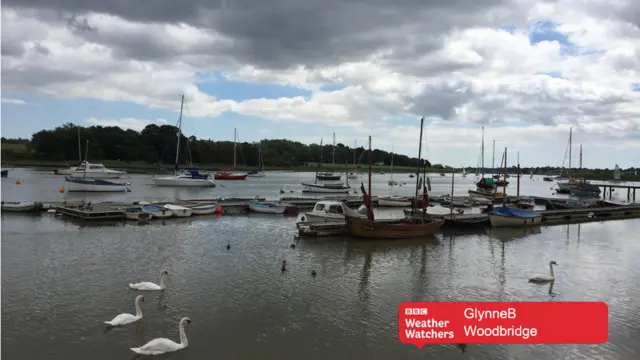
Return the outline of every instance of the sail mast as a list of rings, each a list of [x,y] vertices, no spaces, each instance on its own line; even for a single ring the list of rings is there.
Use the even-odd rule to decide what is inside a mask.
[[[481,171],[483,179],[484,177],[485,172],[484,167],[485,167],[484,160],[485,159],[484,152],[484,125],[482,128],[482,136],[481,155],[481,164],[482,169]]]
[[[175,162],[174,166],[174,170],[177,172],[179,168],[179,151],[180,147],[181,131],[181,126],[183,113],[184,95],[184,93],[181,97],[181,105],[179,118],[178,123],[177,141],[176,152]]]
[[[416,212],[419,187],[420,187],[420,167],[422,159],[421,160],[421,155],[423,135],[423,129],[424,117],[422,117],[420,121],[420,129],[419,146],[419,150],[417,162],[416,173],[416,182],[415,195],[414,200],[412,206],[412,215]],[[424,178],[423,181],[427,181]]]

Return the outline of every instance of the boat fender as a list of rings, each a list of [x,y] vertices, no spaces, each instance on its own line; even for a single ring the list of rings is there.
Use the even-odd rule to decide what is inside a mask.
[[[306,222],[306,217],[304,216],[302,216],[300,220],[303,222]]]

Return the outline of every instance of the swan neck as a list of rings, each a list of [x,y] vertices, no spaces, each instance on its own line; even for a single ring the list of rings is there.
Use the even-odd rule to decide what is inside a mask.
[[[552,278],[554,278],[554,274],[553,265],[551,264],[549,265],[550,269],[550,274]]]
[[[142,318],[142,312],[140,306],[140,299],[136,299],[135,303],[136,317]]]
[[[164,289],[165,287],[164,281],[165,275],[166,274],[161,274],[160,277],[159,282],[159,286]]]
[[[184,325],[181,323],[180,322],[179,329],[180,342],[183,348],[188,346],[188,340],[184,329]]]

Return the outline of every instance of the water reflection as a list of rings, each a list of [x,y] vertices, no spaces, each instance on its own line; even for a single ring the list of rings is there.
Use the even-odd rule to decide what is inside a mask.
[[[515,228],[501,227],[497,227],[491,228],[488,232],[489,237],[497,239],[506,242],[512,241],[518,239],[522,239],[532,235],[541,234],[542,230],[540,226],[530,226],[532,227]]]
[[[557,295],[553,292],[553,288],[554,286],[555,280],[554,280],[549,283],[549,285],[548,292],[549,296],[554,297]]]

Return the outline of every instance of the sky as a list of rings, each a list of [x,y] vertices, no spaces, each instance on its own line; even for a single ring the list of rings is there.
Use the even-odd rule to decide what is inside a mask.
[[[433,0],[155,0],[152,8],[140,1],[100,0],[4,0],[2,12],[2,89],[1,128],[3,137],[30,137],[32,133],[70,122],[84,126],[105,125],[141,130],[148,124],[176,124],[182,94],[185,98],[183,133],[201,138],[231,142],[235,127],[240,141],[281,138],[310,143],[331,143],[334,132],[338,143],[365,145],[370,134],[373,147],[416,157],[418,151],[420,118],[424,117],[424,147],[429,161],[454,166],[477,166],[484,128],[486,164],[491,164],[494,140],[496,164],[508,147],[508,164],[515,164],[518,157],[522,166],[562,166],[571,127],[573,135],[572,163],[578,164],[580,143],[583,147],[583,167],[640,167],[640,1],[630,0]]]

